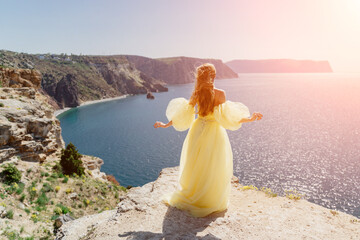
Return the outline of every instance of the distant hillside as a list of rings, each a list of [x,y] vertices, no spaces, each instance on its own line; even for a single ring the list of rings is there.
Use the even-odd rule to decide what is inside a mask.
[[[281,59],[271,59],[269,60],[235,60],[227,62],[226,65],[230,67],[234,71],[238,73],[314,73],[329,72],[333,72],[331,67],[328,61],[321,61],[303,60]]]
[[[42,54],[28,54],[1,50],[0,53],[0,67],[5,68],[9,67],[11,68],[36,69],[42,74],[41,86],[49,96],[55,99],[60,108],[78,106],[81,102],[86,101],[119,96],[126,94],[144,94],[148,92],[168,91],[164,82],[153,78],[140,71],[123,56],[94,56]]]
[[[166,84],[177,84],[194,82],[195,78],[194,76],[195,68],[200,65],[207,62],[213,63],[217,71],[217,79],[236,78],[237,74],[233,71],[220,60],[210,59],[204,59],[181,57],[154,59],[138,56],[119,55],[107,56],[99,56],[55,54],[31,54],[12,52],[13,51],[0,50],[0,69],[32,69],[40,72],[41,83],[41,87],[53,100],[54,108],[74,107],[80,105],[81,102],[119,96],[127,94],[144,94],[148,92],[154,92],[167,91]],[[3,76],[7,78],[7,84],[13,84],[12,76]],[[21,77],[20,81],[25,82]],[[18,76],[16,82],[19,82]]]
[[[185,57],[179,57],[165,58],[153,59],[140,56],[134,56],[128,55],[126,57],[128,61],[133,63],[135,67],[149,76],[163,81],[169,84],[178,84],[194,82],[195,78],[194,76],[196,67],[204,63],[210,63],[214,64],[217,72],[216,77],[218,79],[224,79],[237,78],[237,74],[226,65],[221,60],[215,59],[204,59]]]

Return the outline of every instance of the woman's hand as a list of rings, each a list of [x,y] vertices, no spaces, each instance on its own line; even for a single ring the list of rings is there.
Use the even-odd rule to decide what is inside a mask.
[[[155,129],[156,128],[161,128],[159,127],[164,128],[166,128],[172,125],[172,121],[168,122],[170,123],[165,124],[162,122],[158,121],[153,125]]]
[[[261,120],[263,116],[261,113],[255,112],[253,113],[251,118],[244,118],[239,121],[239,123],[253,122],[253,121],[257,120]]]
[[[262,114],[258,112],[254,112],[251,118],[251,121],[260,120],[262,119],[263,115]]]

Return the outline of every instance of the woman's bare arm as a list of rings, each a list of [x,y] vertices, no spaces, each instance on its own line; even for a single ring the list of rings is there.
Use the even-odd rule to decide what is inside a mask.
[[[163,128],[166,128],[172,126],[172,121],[171,121],[166,124],[162,122],[158,121],[153,125],[155,129],[156,128],[161,128],[159,127]]]
[[[244,118],[239,121],[239,123],[243,123],[252,122],[256,120],[261,120],[263,116],[261,113],[255,112],[254,112],[251,118]]]

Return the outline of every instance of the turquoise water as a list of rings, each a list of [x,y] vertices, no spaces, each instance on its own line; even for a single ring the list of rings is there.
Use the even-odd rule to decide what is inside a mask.
[[[360,75],[356,74],[241,74],[238,79],[217,80],[215,84],[217,88],[225,89],[228,100],[243,102],[252,111],[260,111],[264,116],[262,121],[244,124],[238,131],[228,131],[234,154],[234,173],[243,185],[254,185],[258,187],[270,187],[273,191],[283,195],[285,190],[294,189],[304,194],[307,200],[360,217]],[[139,186],[156,179],[162,167],[178,166],[182,144],[187,132],[178,132],[171,128],[154,130],[153,125],[156,120],[167,122],[165,115],[166,106],[171,99],[177,97],[189,98],[193,88],[193,84],[169,86],[169,92],[161,93],[154,93],[155,100],[149,100],[143,95],[131,96],[124,99],[84,106],[70,110],[58,116],[61,123],[63,137],[66,143],[73,142],[82,154],[98,156],[104,160],[102,171],[114,175],[122,185]]]

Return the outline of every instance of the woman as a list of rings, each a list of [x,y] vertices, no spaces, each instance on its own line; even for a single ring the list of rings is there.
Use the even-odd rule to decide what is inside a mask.
[[[170,101],[166,110],[166,115],[169,121],[167,124],[160,122],[154,124],[155,128],[165,128],[172,126],[179,131],[183,131],[190,128],[183,144],[181,155],[179,173],[179,184],[178,188],[175,192],[165,195],[163,201],[168,204],[177,208],[189,211],[194,217],[203,217],[215,212],[222,211],[227,209],[231,186],[231,179],[233,175],[233,158],[232,151],[228,136],[225,129],[236,130],[244,123],[262,119],[262,114],[258,113],[253,113],[251,119],[248,108],[241,103],[237,102],[226,101],[224,90],[214,88],[214,81],[216,74],[215,67],[211,64],[207,63],[200,66],[196,69],[196,81],[195,88],[189,101],[184,98],[175,98]],[[195,107],[197,104],[197,110],[198,118],[195,120]]]

